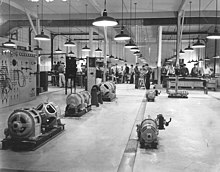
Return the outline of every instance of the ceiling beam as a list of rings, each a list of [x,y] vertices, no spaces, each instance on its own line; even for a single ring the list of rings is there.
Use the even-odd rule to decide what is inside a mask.
[[[182,32],[183,35],[196,34],[201,34],[199,35],[204,34],[208,34],[208,32],[207,31],[201,32],[203,31],[197,32],[199,31],[195,32]],[[178,33],[176,32],[171,32],[163,31],[163,33],[161,34],[166,35],[175,35]]]
[[[182,0],[182,1],[178,9],[178,16],[182,16],[183,14],[184,9],[185,10],[186,3],[188,3],[188,0]]]
[[[26,7],[21,6],[18,4],[12,1],[10,2],[10,6],[11,6],[25,13],[31,14],[29,15],[35,18],[39,18],[38,17],[37,13],[34,12],[29,10],[30,9],[24,8]],[[4,1],[2,2],[9,5],[9,1]]]

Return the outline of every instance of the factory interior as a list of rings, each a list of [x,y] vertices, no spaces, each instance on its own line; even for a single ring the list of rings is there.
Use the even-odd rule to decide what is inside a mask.
[[[220,103],[220,0],[214,0],[40,0],[0,0],[0,135],[0,172],[199,172],[220,172]]]

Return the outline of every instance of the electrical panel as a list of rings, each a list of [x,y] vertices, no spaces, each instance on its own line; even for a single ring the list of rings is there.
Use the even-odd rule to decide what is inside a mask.
[[[20,103],[32,100],[36,97],[36,77],[37,61],[35,53],[19,50],[3,48],[0,48],[0,98],[1,96],[0,103],[0,108]]]

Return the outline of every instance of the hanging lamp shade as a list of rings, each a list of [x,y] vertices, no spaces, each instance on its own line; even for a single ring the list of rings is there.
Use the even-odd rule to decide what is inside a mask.
[[[219,59],[220,57],[220,56],[215,56],[212,58]]]
[[[205,38],[210,39],[220,39],[220,34],[217,29],[217,27],[215,27],[215,29],[213,33],[207,34],[209,35]]]
[[[129,36],[126,34],[125,34],[123,29],[122,28],[120,34],[116,35],[114,39],[116,41],[123,41],[130,40],[130,36]]]
[[[214,32],[213,33],[209,33],[207,37],[205,38],[210,39],[220,39],[220,33],[219,33],[217,28],[218,20],[218,0],[216,0],[216,16],[215,20],[216,20]]]
[[[109,16],[107,16],[107,10],[105,9],[104,8],[103,15],[95,19],[92,24],[95,26],[104,26],[102,27],[107,26],[116,26],[118,23],[115,19]]]
[[[205,48],[205,44],[201,42],[199,38],[198,38],[197,42],[192,45],[192,48]]]
[[[62,51],[59,47],[54,51],[57,53],[62,53]]]
[[[181,49],[179,53],[180,55],[185,54],[185,52]]]
[[[83,50],[81,51],[87,52],[91,51],[89,47],[87,45],[81,49]]]
[[[38,47],[40,46],[38,45],[33,49],[36,51],[42,51],[42,48]]]
[[[209,57],[204,57],[206,58],[203,60],[208,61],[211,59]]]
[[[50,39],[48,35],[45,35],[43,29],[40,34],[37,34],[34,38],[35,40],[42,41],[49,41]]]
[[[94,51],[97,52],[102,52],[102,48],[101,50],[99,47]]]
[[[130,51],[135,52],[140,51],[138,47],[137,46],[132,48],[131,47]]]
[[[127,48],[127,49],[136,47],[137,46],[133,43],[132,42],[130,38],[129,43],[125,44],[125,48]]]
[[[140,53],[141,52],[137,51],[132,54],[136,55],[139,55]]]
[[[185,52],[193,52],[194,50],[190,45],[190,43],[187,48],[184,49]]]
[[[4,46],[11,47],[15,47],[17,45],[15,43],[11,41],[11,40],[10,38],[7,42],[3,43]]]
[[[113,59],[115,57],[112,55],[110,55],[109,58]]]
[[[74,55],[75,54],[72,50],[67,54],[70,56]]]
[[[201,58],[200,57],[199,62],[203,62],[203,59]]]
[[[68,47],[72,47],[77,45],[73,42],[71,41],[73,40],[69,39],[64,43],[64,46]]]

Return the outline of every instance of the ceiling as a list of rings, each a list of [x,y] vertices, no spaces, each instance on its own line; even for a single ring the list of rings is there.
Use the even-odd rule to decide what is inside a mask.
[[[155,42],[157,38],[157,25],[163,25],[163,40],[171,40],[176,39],[175,31],[177,31],[176,22],[176,18],[179,12],[180,15],[185,18],[185,23],[183,26],[183,34],[182,38],[187,41],[189,37],[189,8],[190,10],[189,0],[123,0],[123,21],[122,18],[122,0],[107,0],[107,4],[106,8],[109,16],[113,17],[118,20],[120,25],[116,26],[113,28],[108,29],[108,36],[113,40],[114,36],[120,32],[120,26],[121,24],[125,25],[125,29],[128,34],[131,34],[134,41],[139,42],[139,45],[143,45],[149,42]],[[70,32],[75,34],[73,39],[81,39],[83,40],[88,38],[87,34],[82,35],[82,33],[88,33],[88,27],[96,17],[100,16],[104,8],[104,0],[73,0],[65,2],[61,0],[55,0],[52,2],[47,2],[44,0],[43,5],[43,15],[42,14],[42,0],[40,2],[32,2],[28,0],[10,0],[11,8],[10,12],[11,22],[11,28],[29,26],[30,24],[28,20],[27,14],[30,14],[33,22],[38,15],[41,20],[43,16],[43,26],[48,30],[55,33],[59,32],[66,33]],[[201,8],[200,19],[199,16],[199,0],[193,0],[192,3],[191,23],[190,32],[192,32],[191,38],[197,38],[200,24],[200,28],[201,36],[206,36],[207,32],[213,30],[215,21],[216,0],[201,0]],[[8,31],[7,23],[9,16],[9,5],[8,7],[9,0],[0,0],[0,23],[1,25],[0,32],[2,36],[7,35]],[[94,32],[99,33],[93,37],[97,39],[103,38],[103,29],[95,27]],[[135,7],[134,3],[137,3],[136,8],[136,18],[135,15]],[[132,12],[130,12],[130,2],[132,5]],[[86,16],[86,4],[88,3],[87,14]],[[220,9],[220,2],[218,5],[218,9]]]

